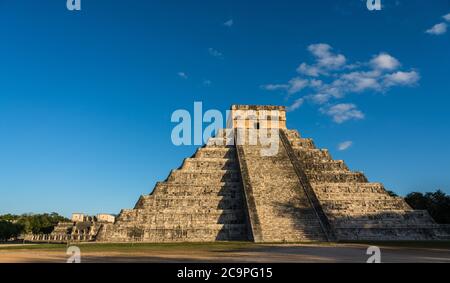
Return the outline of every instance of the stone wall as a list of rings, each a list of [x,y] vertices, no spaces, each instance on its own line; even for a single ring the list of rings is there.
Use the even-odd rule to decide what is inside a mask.
[[[61,222],[55,227],[51,234],[26,235],[25,239],[26,241],[35,242],[66,243],[67,242],[84,242],[95,241],[98,233],[103,224],[103,223],[95,221],[79,221],[75,222]],[[82,218],[83,219],[86,219],[86,217]],[[77,219],[81,219],[81,218],[74,218]]]

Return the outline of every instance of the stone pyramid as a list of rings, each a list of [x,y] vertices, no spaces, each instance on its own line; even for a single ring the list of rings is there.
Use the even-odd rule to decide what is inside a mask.
[[[202,242],[225,241],[282,242],[358,240],[434,240],[449,239],[449,233],[441,226],[436,224],[427,212],[412,210],[402,198],[390,196],[381,183],[370,183],[362,173],[350,171],[342,160],[333,160],[327,150],[317,148],[311,139],[302,138],[297,131],[286,129],[286,108],[279,106],[262,106],[234,105],[226,131],[221,131],[190,158],[185,159],[181,168],[172,171],[166,181],[157,184],[152,194],[140,197],[134,208],[121,211],[114,224],[103,224],[97,236],[97,241],[112,242]],[[257,134],[270,132],[278,142],[278,148],[274,154],[262,154],[265,144],[239,138],[239,132],[247,130]]]

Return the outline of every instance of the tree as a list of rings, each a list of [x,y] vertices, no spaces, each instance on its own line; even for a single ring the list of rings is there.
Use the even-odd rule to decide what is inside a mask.
[[[420,210],[427,210],[428,205],[427,204],[428,200],[427,199],[422,193],[418,192],[414,192],[409,194],[408,194],[405,199],[405,200],[412,208]]]
[[[13,223],[8,221],[0,220],[0,241],[6,242],[7,241],[13,238],[17,238],[22,232],[23,231],[23,227],[19,224]]]
[[[17,225],[17,227],[20,227],[20,233],[24,233],[41,234],[47,234],[51,233],[56,225],[60,222],[66,222],[70,220],[54,212],[49,214],[30,214],[14,215],[8,214],[0,216],[0,221],[3,221]]]
[[[419,192],[415,192],[411,193],[406,196],[405,200],[412,208],[420,210],[427,210],[437,223],[444,224],[450,224],[450,195],[446,195],[443,191],[439,190],[435,192],[429,192],[424,194]]]
[[[398,197],[398,196],[395,192],[391,191],[387,191],[387,194],[388,192],[389,196],[394,197]]]
[[[20,216],[9,214],[4,214],[6,215],[1,215],[0,218],[0,222],[1,220],[5,221],[12,222],[16,221],[19,217]]]

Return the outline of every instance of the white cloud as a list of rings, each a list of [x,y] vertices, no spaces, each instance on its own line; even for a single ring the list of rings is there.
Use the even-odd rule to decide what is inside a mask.
[[[443,17],[446,21],[450,22],[450,13],[444,16]]]
[[[433,35],[441,35],[446,33],[448,28],[448,24],[446,22],[442,22],[435,25],[429,29],[425,31],[427,33]],[[443,16],[442,17],[445,21],[450,22],[450,13]]]
[[[270,91],[285,90],[289,95],[294,94],[299,92],[308,86],[309,82],[310,81],[297,77],[292,79],[287,83],[289,84],[272,84],[262,85],[261,88]]]
[[[411,70],[402,70],[402,64],[398,59],[391,55],[384,52],[376,54],[366,61],[349,62],[344,55],[334,53],[332,46],[322,43],[309,45],[308,49],[314,57],[314,61],[311,65],[306,62],[300,64],[296,71],[302,75],[293,77],[287,83],[262,85],[261,88],[268,91],[281,91],[287,94],[287,99],[294,94],[300,94],[302,99],[300,103],[309,102],[321,105],[328,105],[333,100],[339,100],[350,94],[370,92],[375,93],[386,93],[392,88],[397,86],[410,87],[416,86],[420,79],[420,75],[417,71]],[[335,122],[342,123],[351,119],[363,119],[365,115],[352,104],[338,104],[333,107],[321,111],[332,117]],[[352,106],[353,108],[346,111],[342,107],[347,107]],[[299,107],[291,107],[292,111]]]
[[[178,74],[177,74],[180,78],[187,79],[188,79],[188,75],[184,72],[178,72]]]
[[[417,84],[417,83],[420,79],[420,75],[415,71],[405,72],[399,71],[394,73],[386,75],[384,79],[384,83],[387,87],[397,85],[409,86]]]
[[[299,108],[303,105],[304,101],[304,99],[302,98],[295,100],[293,104],[286,108],[288,109],[285,109],[289,112],[291,112]]]
[[[234,23],[233,19],[231,19],[222,24],[225,26],[227,27],[231,27],[235,24]]]
[[[315,63],[312,65],[305,63],[301,63],[297,69],[297,72],[304,75],[313,77],[317,77],[321,75],[327,75],[328,70],[336,70],[344,67],[346,63],[346,59],[344,55],[340,54],[336,54],[332,52],[333,48],[329,45],[324,43],[317,44],[313,44],[309,45],[307,49],[315,58]]]
[[[309,83],[311,87],[315,88],[319,88],[319,87],[323,86],[323,81],[314,79],[311,79]]]
[[[343,123],[349,120],[357,120],[364,119],[364,114],[359,110],[358,109],[356,105],[354,104],[346,103],[348,104],[337,104],[327,108],[323,108],[321,109],[322,113],[323,113],[333,118],[333,121],[339,124]]]
[[[387,70],[393,70],[397,69],[400,65],[400,63],[397,59],[386,53],[380,53],[380,54],[374,57],[370,62],[372,66],[376,69]]]
[[[319,104],[323,104],[329,101],[332,97],[330,94],[322,93],[318,93],[307,97],[310,98],[314,103]]]
[[[353,72],[341,75],[337,80],[333,82],[335,86],[338,86],[342,92],[353,92],[357,93],[369,90],[379,91],[382,88],[378,82],[378,77],[380,76],[380,72],[376,71],[369,71],[365,72],[359,71],[357,72]]]
[[[300,91],[306,87],[307,87],[308,83],[308,80],[303,79],[296,77],[298,78],[294,78],[289,81],[288,93],[290,94],[294,94]]]
[[[434,35],[438,35],[445,34],[447,30],[447,24],[445,23],[441,23],[434,25],[434,26],[426,31],[426,33]]]
[[[262,85],[261,88],[264,89],[268,91],[285,90],[289,88],[289,85],[287,84],[268,84],[266,85]]]
[[[311,65],[305,64],[307,63],[303,63],[297,68],[297,72],[305,75],[315,77],[319,76],[322,72],[319,67]]]
[[[223,58],[223,53],[213,48],[209,48],[208,51],[211,56],[219,58]]]
[[[351,141],[347,141],[340,143],[338,146],[338,150],[340,151],[344,151],[350,148],[353,144],[353,142]]]
[[[308,50],[316,57],[317,63],[318,66],[323,67],[327,69],[336,69],[342,67],[346,62],[346,57],[341,54],[334,54],[332,51],[333,48],[330,45],[322,43],[318,43],[320,44],[313,44],[308,47]]]

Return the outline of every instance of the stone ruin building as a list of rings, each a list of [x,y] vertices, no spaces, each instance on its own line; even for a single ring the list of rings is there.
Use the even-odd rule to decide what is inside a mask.
[[[172,171],[166,181],[158,183],[150,195],[141,196],[133,209],[124,209],[113,223],[103,224],[95,240],[103,242],[203,242],[226,241],[280,242],[378,240],[441,240],[450,238],[448,228],[436,224],[427,211],[413,210],[402,198],[389,196],[382,184],[369,182],[363,173],[351,171],[342,160],[334,160],[326,149],[317,148],[312,139],[302,137],[296,130],[286,129],[286,108],[277,106],[260,106],[234,105],[232,109],[226,132],[221,131],[190,158],[185,159],[181,168]],[[240,143],[238,132],[247,130],[257,132],[274,130],[280,146],[275,154],[266,156],[261,154],[264,144],[244,139]],[[228,143],[231,137],[233,144]]]
[[[95,241],[98,232],[102,225],[115,222],[115,216],[108,214],[99,214],[95,216],[89,216],[82,213],[73,213],[70,222],[60,222],[54,229],[51,234],[29,235],[25,237],[25,240],[35,242],[50,242],[63,243],[73,241]]]
[[[226,129],[221,131],[190,158],[185,159],[181,167],[172,171],[165,181],[158,183],[150,195],[141,196],[133,209],[123,209],[117,218],[90,218],[82,214],[75,214],[72,222],[59,224],[51,235],[39,235],[35,240],[58,241],[141,242],[202,242],[225,241],[279,242],[376,240],[450,240],[449,226],[437,225],[427,211],[413,210],[402,198],[389,196],[382,184],[369,182],[363,173],[351,171],[342,160],[334,160],[326,149],[317,148],[312,139],[302,137],[296,130],[286,128],[286,112],[283,106],[262,106],[234,105]],[[263,153],[267,146],[262,140],[246,137],[246,131],[276,138],[278,148],[271,154]]]

